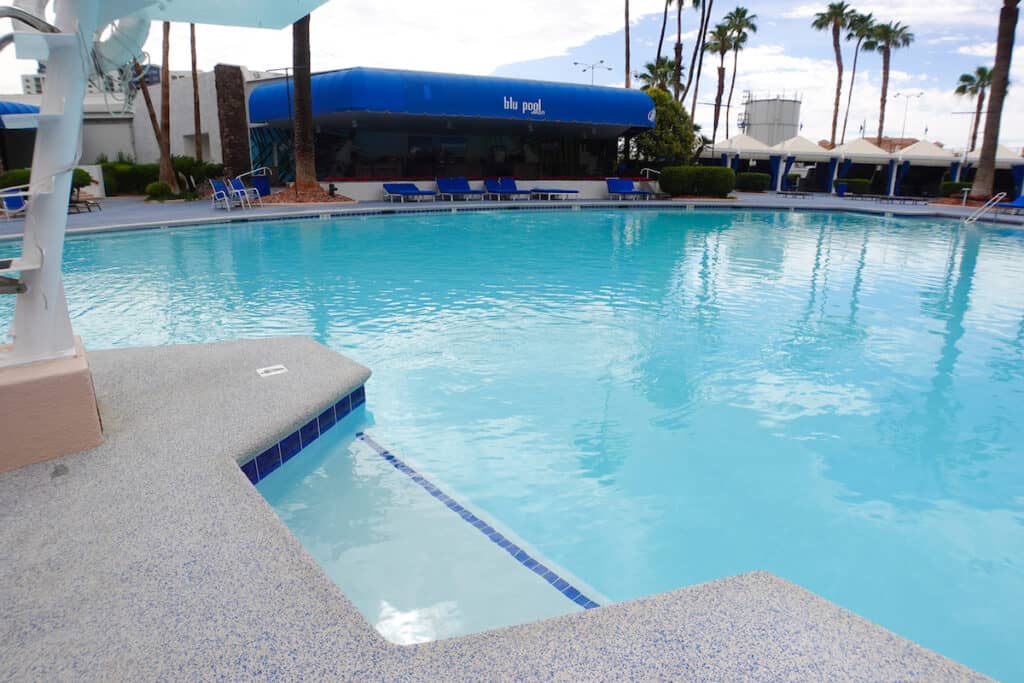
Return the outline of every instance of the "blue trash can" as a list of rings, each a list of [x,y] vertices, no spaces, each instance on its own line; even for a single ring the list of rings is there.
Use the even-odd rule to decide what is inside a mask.
[[[259,193],[260,197],[265,197],[270,195],[270,177],[265,175],[259,176],[253,175],[251,181],[252,185]]]
[[[844,197],[848,187],[848,184],[845,182],[837,182],[835,185],[836,195],[839,197]]]

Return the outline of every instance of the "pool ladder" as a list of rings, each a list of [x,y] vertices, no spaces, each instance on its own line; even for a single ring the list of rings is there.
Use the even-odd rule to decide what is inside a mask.
[[[970,214],[964,221],[964,223],[971,224],[975,223],[987,213],[991,210],[1007,196],[1007,192],[1000,192],[991,198],[983,205]]]

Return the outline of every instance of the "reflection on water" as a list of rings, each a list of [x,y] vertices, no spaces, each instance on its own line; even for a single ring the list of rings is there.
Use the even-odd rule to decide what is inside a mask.
[[[67,289],[77,331],[92,348],[287,334],[308,334],[374,368],[371,397],[375,419],[391,443],[558,562],[612,598],[624,599],[753,569],[772,570],[922,643],[1001,678],[1024,677],[1016,647],[1024,638],[1017,610],[1024,601],[1024,238],[1021,233],[945,222],[810,213],[593,211],[381,218],[133,234],[68,241]],[[396,612],[381,619],[413,632],[437,618]],[[10,300],[0,303],[0,323],[10,316]]]

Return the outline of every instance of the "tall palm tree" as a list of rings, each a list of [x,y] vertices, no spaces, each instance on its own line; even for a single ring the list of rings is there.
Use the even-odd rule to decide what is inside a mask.
[[[732,115],[731,105],[736,79],[738,63],[738,53],[745,45],[749,37],[749,33],[757,33],[756,20],[758,15],[749,14],[747,9],[741,6],[736,8],[725,16],[724,21],[730,30],[731,38],[731,43],[734,59],[733,69],[726,109],[725,137],[729,139],[729,122]]]
[[[1004,100],[1008,84],[1008,73],[1012,57],[1020,0],[1003,0],[1003,5],[1001,9],[996,43],[997,47],[995,61],[992,71],[992,81],[989,94],[989,100],[978,168],[972,187],[973,193],[978,196],[989,196],[993,193],[995,166],[995,158]]]
[[[846,41],[856,40],[848,97],[844,118],[840,144],[845,143],[845,138],[857,70],[858,57],[864,41],[870,37],[875,28],[875,22],[872,14],[864,14],[856,13],[848,20]]]
[[[660,57],[657,62],[647,62],[644,67],[646,71],[636,74],[637,81],[640,81],[644,89],[653,88],[657,88],[669,92],[668,84],[673,75],[674,67],[673,61],[667,57]]]
[[[716,140],[720,116],[726,69],[724,65],[726,56],[732,48],[732,33],[728,25],[720,23],[709,33],[708,38],[705,42],[705,51],[719,55],[720,63],[717,69],[718,78],[714,109],[712,140]]]
[[[699,90],[699,84],[702,72],[704,54],[711,14],[714,0],[702,0],[701,4],[701,8],[703,20],[698,46],[699,54],[696,67],[696,74],[691,74],[694,78],[692,92],[692,98],[690,110],[690,119],[694,120],[697,97]]]
[[[683,0],[676,0],[676,27],[677,31],[676,42],[674,48],[674,60],[673,95],[676,100],[681,100],[685,95],[681,95],[680,91],[682,86],[681,80],[682,76],[682,44],[681,40],[682,30],[682,14]],[[691,6],[696,10],[700,5],[700,0],[691,0]],[[692,59],[689,74],[692,75],[693,62]],[[695,41],[695,51],[696,46],[699,41]],[[703,24],[701,24],[701,31],[703,31]]]
[[[191,61],[193,94],[195,153],[194,159],[198,162],[203,162],[202,136],[201,115],[197,63],[196,40],[195,24],[191,22],[190,27]]]
[[[898,22],[877,25],[868,39],[864,42],[863,50],[880,52],[882,56],[882,79],[879,121],[877,144],[881,144],[884,128],[884,123],[892,50],[909,46],[914,41],[914,35],[909,31],[909,27]]]
[[[161,69],[161,119],[160,132],[158,141],[160,150],[159,175],[160,180],[166,182],[175,194],[179,193],[179,189],[171,158],[170,131],[170,82],[169,57],[170,31],[171,23],[164,21],[163,26],[163,38],[162,53],[163,63]]]
[[[625,88],[629,89],[631,85],[630,43],[630,33],[629,0],[625,0]]]
[[[666,0],[663,9],[663,18],[659,40],[656,55],[655,64],[660,63],[661,59],[665,33],[667,27],[668,11],[669,8],[672,4],[673,0]]]
[[[992,71],[986,67],[978,66],[974,73],[961,74],[955,91],[957,95],[965,96],[969,95],[976,97],[976,107],[969,151],[975,151],[982,110],[987,90],[991,86],[992,78]]]
[[[850,19],[855,12],[846,2],[834,2],[829,4],[825,12],[817,13],[812,23],[812,27],[818,30],[831,30],[837,71],[836,87],[830,139],[830,144],[835,146],[836,133],[842,88],[843,72],[843,64],[840,43],[841,31],[846,28]]]
[[[307,15],[293,24],[294,117],[294,140],[295,184],[296,190],[317,188],[313,135],[312,110],[310,41],[309,36],[310,16]]]

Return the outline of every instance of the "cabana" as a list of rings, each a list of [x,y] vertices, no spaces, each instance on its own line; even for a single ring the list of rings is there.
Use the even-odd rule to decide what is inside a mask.
[[[870,169],[869,180],[883,166],[887,166],[886,194],[892,195],[896,180],[896,161],[892,154],[887,152],[865,138],[858,138],[831,150],[836,157],[829,166],[835,170],[830,175],[830,185],[837,179],[849,178],[851,173],[865,173]],[[851,177],[865,177],[855,175]]]
[[[39,107],[16,102],[0,101],[0,164],[5,169],[31,167],[32,152],[35,136],[35,115],[38,115]]]
[[[830,163],[834,164],[838,157],[836,153],[826,149],[806,138],[798,135],[777,144],[771,148],[772,152],[769,158],[772,178],[771,186],[774,191],[781,191],[784,186],[784,180],[791,170],[794,162],[809,162],[816,165],[820,163]],[[829,180],[834,174],[834,168],[831,169]],[[831,187],[824,187],[824,191],[830,191]]]
[[[905,194],[922,195],[934,192],[947,174],[950,179],[956,175],[960,161],[953,152],[927,140],[921,140],[896,152],[898,165],[892,194],[898,195]],[[904,187],[910,188],[904,193]]]
[[[730,167],[739,173],[741,161],[768,161],[772,153],[772,148],[751,136],[741,133],[705,149],[702,156],[711,160],[715,164],[719,159],[722,166]]]
[[[1006,146],[997,145],[995,164],[996,172],[994,187],[994,192],[1005,191],[1012,196],[1020,196],[1024,191],[1024,158]],[[958,179],[963,180],[969,178],[973,180],[980,157],[980,148],[967,154],[963,162]]]

